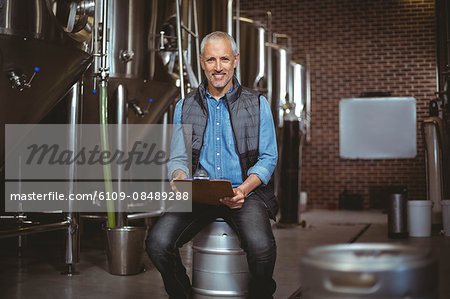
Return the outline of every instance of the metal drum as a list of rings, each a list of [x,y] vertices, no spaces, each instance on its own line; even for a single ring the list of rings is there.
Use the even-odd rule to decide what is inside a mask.
[[[430,256],[429,252],[413,247],[378,243],[374,244],[354,244],[324,246],[310,249],[301,261],[301,268],[302,298],[323,299],[331,298],[336,299],[377,298],[389,299],[406,298],[410,299],[417,298],[437,298],[438,276],[438,269],[437,262]]]
[[[240,248],[238,237],[228,224],[222,219],[217,219],[198,234],[193,241],[193,265],[192,284],[193,298],[199,299],[206,298],[246,298],[247,294],[249,275],[247,262],[245,252]]]

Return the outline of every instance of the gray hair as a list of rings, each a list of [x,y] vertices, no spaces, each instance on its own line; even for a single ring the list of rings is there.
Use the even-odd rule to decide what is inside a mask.
[[[233,37],[226,33],[221,31],[217,31],[210,33],[204,37],[201,43],[201,51],[200,51],[202,58],[204,54],[204,48],[206,43],[209,42],[222,39],[226,39],[230,42],[232,49],[233,55],[235,58],[238,53],[238,50],[237,45]]]

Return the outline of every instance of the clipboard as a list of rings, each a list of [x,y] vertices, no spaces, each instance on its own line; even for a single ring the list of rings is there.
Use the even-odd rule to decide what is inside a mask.
[[[212,205],[220,205],[219,199],[225,197],[233,197],[234,194],[231,182],[228,180],[215,180],[193,179],[186,179],[182,180],[174,180],[174,184],[180,192],[187,192],[191,191],[193,203],[207,204]]]

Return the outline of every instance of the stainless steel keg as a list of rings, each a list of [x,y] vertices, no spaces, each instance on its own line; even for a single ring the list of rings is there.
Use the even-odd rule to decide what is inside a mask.
[[[193,241],[193,267],[192,282],[193,298],[197,299],[210,298],[246,298],[247,294],[249,275],[247,262],[245,252],[240,248],[238,236],[223,219],[217,219],[198,234]]]
[[[301,261],[301,276],[302,298],[325,299],[330,298],[337,299],[376,298],[390,299],[397,298],[437,298],[438,274],[437,262],[431,258],[428,251],[413,247],[377,243],[356,244],[350,244],[326,246],[310,249]]]

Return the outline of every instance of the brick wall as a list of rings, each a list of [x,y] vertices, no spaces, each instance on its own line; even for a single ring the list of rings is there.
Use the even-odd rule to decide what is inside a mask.
[[[241,0],[241,8],[247,10],[263,9],[271,11],[273,16],[273,31],[289,34],[293,40],[293,59],[300,59],[305,56],[301,53],[308,52],[311,58],[311,142],[305,146],[303,152],[302,189],[307,192],[311,207],[324,208],[336,206],[340,192],[346,189],[351,193],[363,195],[366,208],[369,204],[369,191],[371,187],[394,185],[405,185],[408,189],[408,199],[426,199],[426,182],[423,139],[420,129],[420,123],[427,114],[428,101],[433,99],[436,88],[435,1],[390,0]],[[415,159],[349,160],[339,158],[339,116],[338,103],[341,98],[357,97],[363,92],[383,91],[390,92],[392,96],[411,96],[417,99],[417,139],[418,153]]]

